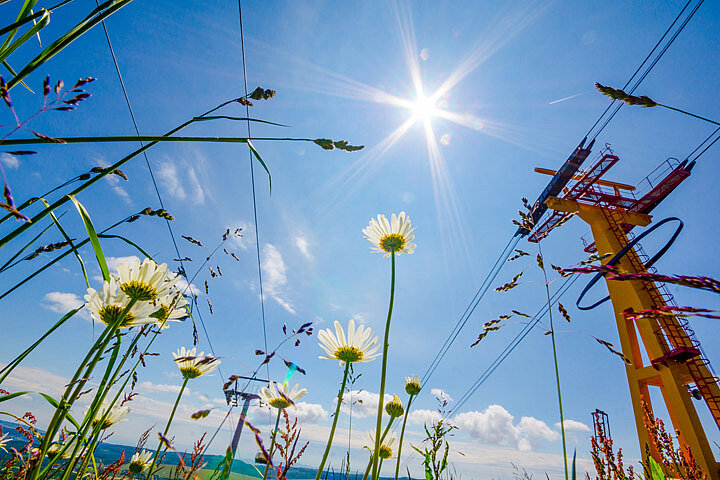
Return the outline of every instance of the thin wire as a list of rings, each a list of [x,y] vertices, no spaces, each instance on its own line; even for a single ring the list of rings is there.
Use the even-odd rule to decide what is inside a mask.
[[[126,103],[130,114],[133,125],[137,135],[140,136],[139,128],[134,113],[124,82],[104,19],[102,25],[109,49]],[[182,258],[170,221],[165,219],[168,230],[179,262],[181,267],[181,272],[187,282],[189,282]],[[150,162],[145,150],[143,153],[160,206],[163,210],[165,208]],[[194,309],[198,316],[212,354],[215,356],[215,351],[211,341],[199,308]],[[224,377],[219,366],[218,371],[220,374],[221,382]],[[197,303],[193,297],[193,301],[197,308]],[[142,148],[144,146],[143,142],[139,141]],[[98,0],[95,2],[99,5]]]
[[[265,352],[268,350],[266,321],[264,303],[264,298],[262,274],[259,235],[258,217],[257,212],[256,192],[254,172],[254,164],[252,152],[249,152],[249,158],[251,178],[253,207],[258,272],[260,297],[264,344]],[[246,60],[245,55],[241,0],[238,0],[238,6],[241,46],[242,64],[245,98],[248,94]],[[250,130],[249,107],[246,103],[247,130],[248,138],[251,137]],[[267,364],[267,377],[270,378],[269,365],[269,361]]]
[[[686,159],[689,159],[707,142],[720,131],[720,127],[717,127],[713,132],[694,149],[691,153],[686,156]],[[696,156],[693,160],[696,160],[712,146],[720,137],[717,138],[704,149],[701,153]]]
[[[501,270],[505,262],[521,238],[519,237],[511,237],[493,266],[486,276],[483,282],[459,319],[450,334],[421,378],[423,379],[423,384],[426,385],[428,380],[434,373],[474,311]]]

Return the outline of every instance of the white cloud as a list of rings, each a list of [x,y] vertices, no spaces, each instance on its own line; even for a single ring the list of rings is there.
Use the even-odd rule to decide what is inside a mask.
[[[430,425],[434,422],[440,420],[443,416],[436,410],[418,409],[416,410],[411,410],[408,416],[408,421],[413,424],[422,425]]]
[[[109,184],[114,192],[124,200],[127,204],[131,205],[132,201],[130,196],[126,190],[120,185],[121,181],[126,181],[117,175],[113,174],[109,174],[104,177],[105,181]],[[96,158],[98,165],[106,168],[111,165],[103,158]]]
[[[184,200],[187,196],[184,188],[181,182],[177,169],[170,159],[166,159],[165,161],[161,162],[157,171],[157,175],[167,192],[174,198],[180,200]]]
[[[205,204],[205,196],[203,188],[198,180],[196,172],[194,168],[189,168],[187,171],[188,179],[190,183],[190,187],[192,192],[192,200],[197,204]]]
[[[160,384],[154,384],[150,382],[146,381],[139,384],[138,387],[139,390],[174,393],[177,394],[180,390],[180,385]],[[184,392],[189,393],[189,389],[186,388]]]
[[[124,264],[127,261],[131,261],[134,259],[140,260],[139,257],[135,256],[113,257],[106,257],[106,262],[109,270],[112,272],[116,271],[120,265]]]
[[[565,419],[563,423],[566,431],[586,432],[590,432],[591,428],[587,425],[581,422],[569,419]],[[554,425],[556,429],[560,429],[560,422],[558,422]]]
[[[296,402],[295,408],[291,407],[287,409],[291,421],[296,417],[300,423],[316,423],[324,421],[328,418],[329,414],[320,404],[315,404],[303,402]],[[254,405],[249,408],[248,415],[252,422],[261,425],[274,421],[276,410],[269,406],[260,406]]]
[[[341,410],[345,413],[349,413],[349,407],[351,399],[353,404],[352,407],[353,416],[360,418],[377,416],[377,408],[379,400],[379,394],[370,392],[363,390],[353,390],[355,391],[347,392],[343,397],[343,403]],[[385,393],[385,403],[389,402],[394,396]]]
[[[441,401],[447,401],[448,403],[453,401],[453,398],[447,393],[441,389],[437,388],[435,388],[431,390],[431,394]]]
[[[186,282],[188,281],[183,277],[181,277],[176,284],[177,288],[185,295],[201,295],[201,290],[194,284]]]
[[[63,315],[85,303],[77,294],[66,292],[55,291],[44,294],[43,301],[47,303],[42,303],[43,308]],[[87,312],[84,309],[77,313],[86,318],[90,318]]]
[[[0,162],[4,166],[8,168],[14,169],[18,169],[19,165],[19,161],[17,157],[3,151],[0,155]]]
[[[514,446],[520,450],[526,451],[532,449],[531,441],[538,439],[553,441],[559,438],[558,433],[549,428],[544,422],[533,417],[523,417],[519,423],[515,424],[513,416],[502,406],[495,404],[489,406],[484,412],[474,411],[460,413],[453,418],[452,423],[468,433],[474,438],[485,444],[495,445]]]
[[[266,293],[291,314],[296,314],[295,310],[292,304],[284,298],[284,292],[287,281],[286,273],[287,268],[281,254],[274,245],[268,243],[264,245],[263,256],[261,265],[264,277],[264,289]]]
[[[295,239],[295,244],[300,251],[308,260],[312,260],[313,256],[309,251],[309,242],[305,237],[301,236],[297,236]]]

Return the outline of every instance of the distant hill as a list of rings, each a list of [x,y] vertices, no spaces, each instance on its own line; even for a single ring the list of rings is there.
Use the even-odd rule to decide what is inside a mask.
[[[119,459],[124,450],[125,458],[129,460],[130,456],[135,452],[135,446],[106,443],[102,443],[95,449],[95,457],[105,465],[113,463]],[[236,458],[232,464],[230,480],[249,480],[263,477],[253,465]],[[7,433],[11,439],[7,447],[22,448],[26,442],[26,438],[15,430],[17,424],[0,420],[0,424],[3,434]],[[224,457],[219,455],[204,455],[205,468],[200,473],[201,480],[208,480],[215,469],[220,463]],[[305,467],[292,467],[286,478],[293,480],[315,479],[316,469]],[[177,457],[169,453],[166,457],[165,465],[177,465],[173,462]],[[362,474],[351,473],[350,480],[358,480],[362,479]],[[328,480],[336,479],[341,480],[341,476],[339,472],[335,476],[331,473],[327,476]],[[0,463],[9,456],[0,450]],[[261,472],[264,470],[264,465],[257,465]],[[271,473],[268,478],[276,478]],[[388,477],[381,480],[390,480]]]

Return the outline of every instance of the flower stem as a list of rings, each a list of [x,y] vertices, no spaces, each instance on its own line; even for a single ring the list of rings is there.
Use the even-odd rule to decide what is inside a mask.
[[[557,389],[559,410],[563,449],[563,455],[565,480],[569,480],[567,457],[566,437],[565,434],[563,408],[560,382],[559,369],[557,357],[556,343],[553,320],[551,299],[550,294],[549,284],[546,271],[543,263],[542,268],[545,280],[545,286],[548,304],[548,310],[550,322],[550,330],[552,342],[554,363]],[[542,253],[539,246],[539,253],[542,258]]]
[[[275,426],[273,431],[271,443],[268,455],[268,457],[263,476],[263,480],[266,480],[268,474],[271,461],[273,455],[278,427],[282,409],[278,409],[278,413],[276,419]]]
[[[400,464],[400,460],[405,429],[407,420],[412,402],[415,396],[411,394],[409,397],[408,403],[405,412],[399,440],[395,473],[395,480],[399,480],[398,479]]]
[[[319,480],[331,448],[334,435],[339,415],[341,405],[349,370],[351,364],[346,361],[343,379],[339,390],[337,404],[329,437],[323,456],[314,480]]]
[[[165,437],[169,430],[181,398],[183,394],[185,388],[188,382],[189,378],[185,378],[179,392],[172,410],[164,431],[162,436]],[[146,480],[150,480],[152,474],[156,463],[158,459],[161,448],[162,448],[163,442],[161,439],[154,455],[153,460],[148,470]]]
[[[381,426],[386,378],[387,362],[387,354],[389,346],[389,332],[394,300],[395,280],[395,252],[391,252],[391,282],[389,306],[385,329],[383,348],[381,379],[376,427],[376,433],[375,437],[376,441],[374,452],[379,452],[381,437]],[[373,467],[373,474],[371,478],[374,480],[378,479],[378,456],[374,454]]]
[[[361,480],[366,480],[369,474],[370,469],[373,465],[373,461],[375,457],[374,451],[370,458],[364,474]],[[394,422],[394,417],[391,417],[383,432],[380,442],[381,444],[392,426]]]

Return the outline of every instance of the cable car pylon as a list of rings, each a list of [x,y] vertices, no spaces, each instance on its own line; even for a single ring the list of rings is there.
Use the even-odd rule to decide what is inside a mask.
[[[612,300],[622,351],[629,362],[625,366],[641,452],[645,455],[645,445],[650,446],[650,453],[659,464],[663,463],[645,427],[643,401],[652,412],[650,388],[658,388],[681,444],[688,446],[701,469],[713,480],[720,480],[720,470],[694,405],[693,398],[703,398],[716,423],[720,428],[720,390],[717,379],[711,372],[709,361],[703,357],[700,345],[684,318],[672,315],[633,317],[629,313],[651,310],[661,310],[669,304],[675,307],[673,298],[663,285],[644,280],[620,281],[605,279],[610,296],[588,307],[578,306],[581,310],[593,308],[608,299]],[[560,195],[550,196],[543,201],[553,211],[545,222],[537,225],[529,235],[529,242],[540,242],[554,226],[570,214],[575,214],[590,226],[594,242],[584,250],[613,254],[602,258],[601,263],[617,266],[621,271],[630,273],[653,272],[652,264],[667,250],[667,246],[651,259],[644,254],[638,242],[647,232],[636,239],[631,232],[634,226],[649,226],[653,218],[647,214],[689,176],[694,164],[670,159],[637,186],[647,183],[648,191],[642,196],[627,185],[600,179],[619,159],[607,145],[589,169],[573,175]],[[681,223],[668,245],[672,243],[683,226],[679,219],[666,219],[653,227],[675,220]],[[644,364],[641,346],[650,360],[649,364]],[[551,174],[556,172],[540,171]]]

